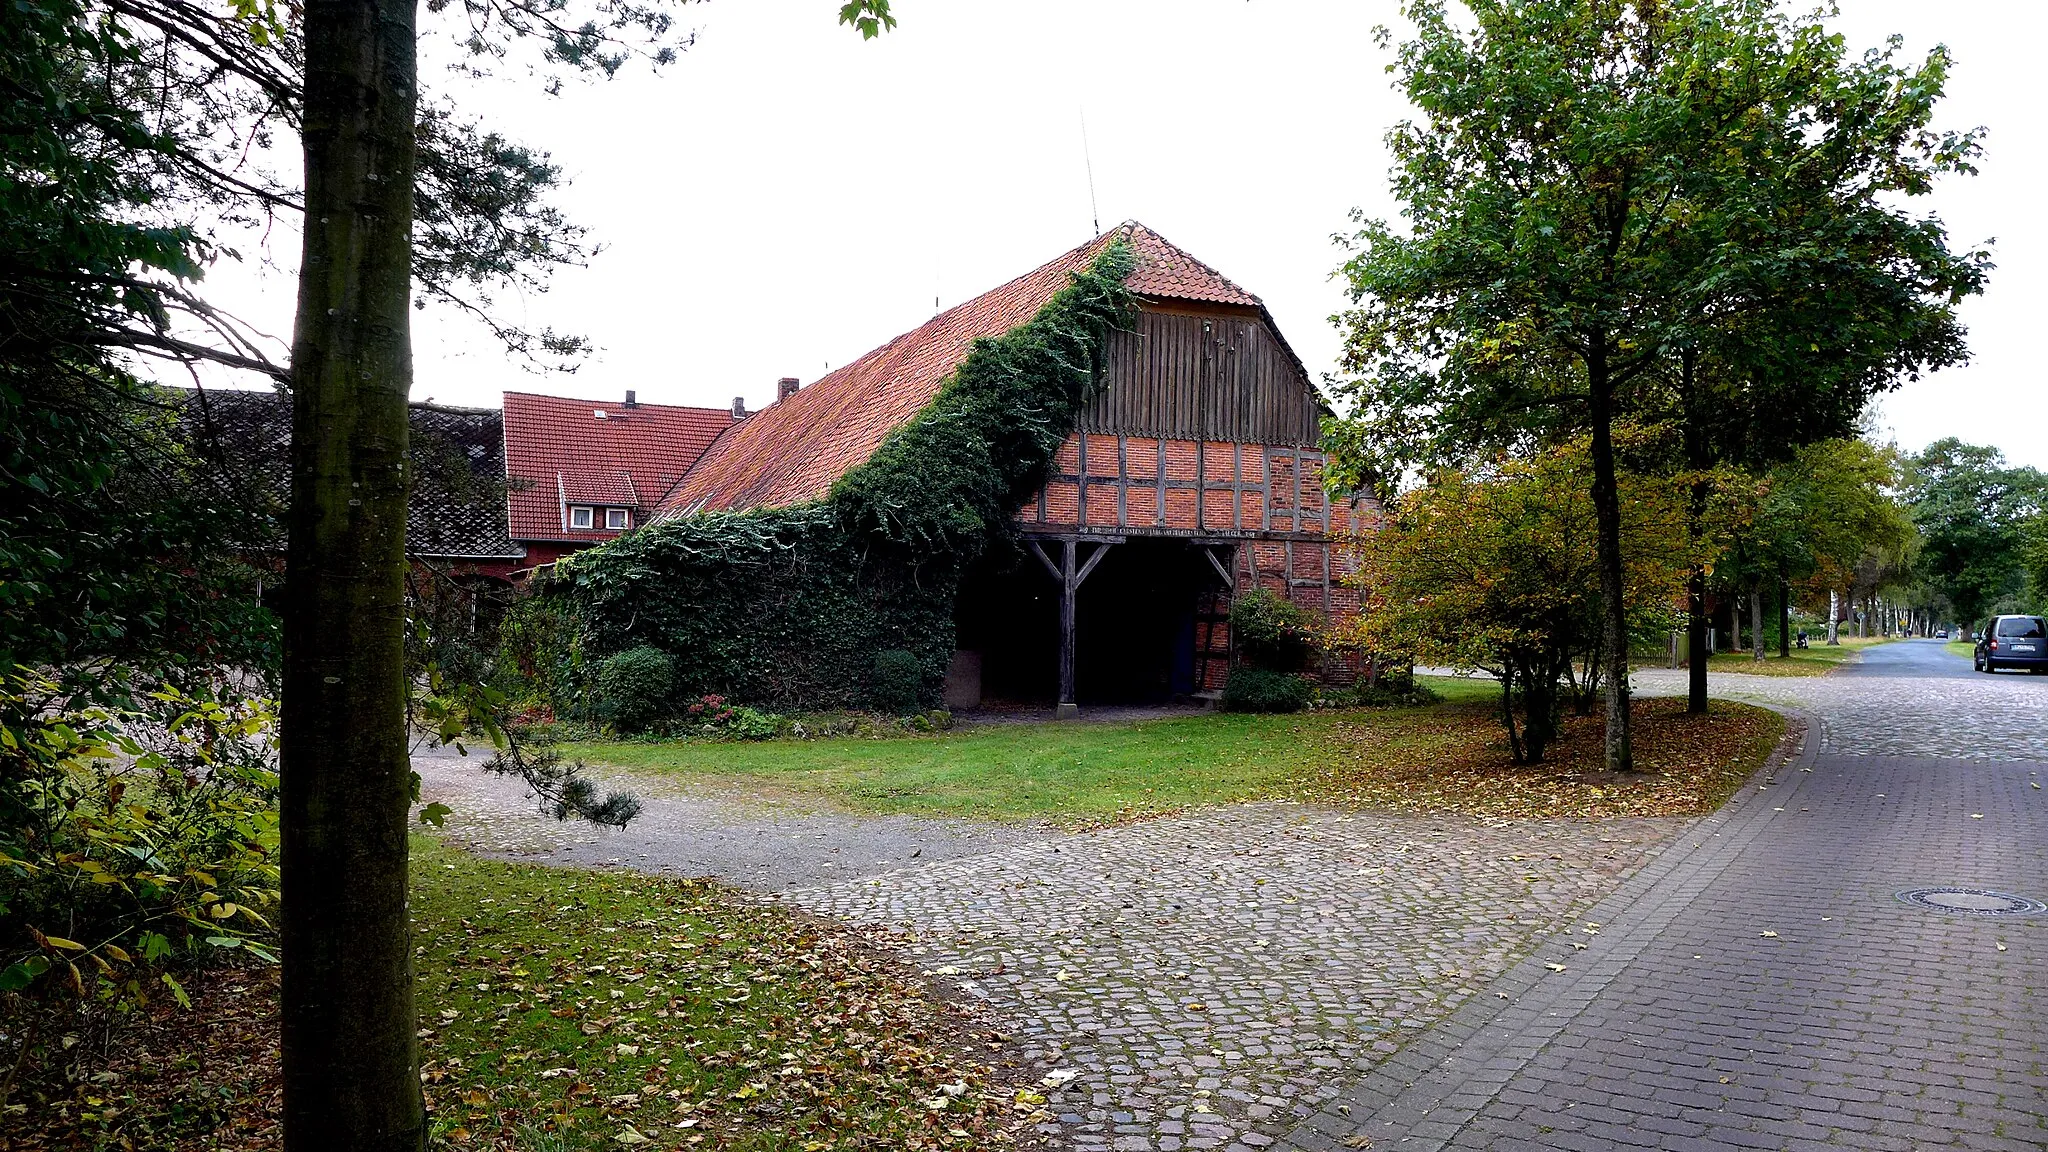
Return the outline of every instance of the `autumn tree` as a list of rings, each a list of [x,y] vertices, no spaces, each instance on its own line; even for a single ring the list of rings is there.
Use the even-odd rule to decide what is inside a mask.
[[[1726,544],[1712,573],[1722,590],[1748,596],[1756,659],[1762,659],[1763,605],[1776,600],[1782,655],[1788,642],[1790,598],[1795,586],[1822,592],[1851,587],[1874,563],[1893,573],[1904,572],[1917,545],[1913,527],[1895,492],[1900,482],[1896,452],[1858,437],[1823,441],[1795,449],[1787,460],[1761,474],[1729,473],[1716,486],[1739,496],[1726,502]]]
[[[1405,655],[1422,662],[1488,670],[1501,683],[1503,719],[1517,763],[1539,763],[1558,732],[1565,691],[1598,678],[1603,607],[1598,579],[1597,519],[1586,484],[1587,459],[1583,449],[1547,450],[1527,459],[1503,458],[1481,467],[1433,472],[1425,483],[1392,499],[1383,526],[1361,540],[1362,638],[1371,650]],[[1623,537],[1629,562],[1625,571],[1623,615],[1637,632],[1663,627],[1687,569],[1680,488],[1670,482],[1623,477]]]
[[[1881,53],[1855,61],[1815,23],[1786,20],[1765,0],[1479,0],[1456,20],[1439,0],[1414,0],[1403,9],[1417,30],[1396,55],[1397,83],[1421,114],[1388,133],[1404,225],[1362,220],[1345,269],[1355,306],[1342,316],[1353,418],[1334,428],[1333,443],[1355,476],[1398,476],[1405,468],[1585,434],[1605,604],[1602,656],[1608,687],[1607,767],[1629,769],[1627,644],[1614,429],[1619,421],[1657,419],[1687,366],[1713,358],[1755,426],[1779,413],[1857,413],[1867,392],[1916,360],[1898,353],[1901,330],[1850,325],[1840,339],[1808,340],[1808,356],[1855,355],[1823,375],[1780,372],[1793,341],[1768,337],[1774,321],[1805,336],[1826,331],[1834,284],[1868,254],[1885,275],[1839,298],[1856,304],[1891,297],[1933,311],[1931,325],[1904,325],[1903,337],[1941,347],[1941,306],[1977,287],[1982,262],[1949,256],[1939,224],[1897,209],[1890,198],[1924,192],[1937,173],[1967,169],[1976,138],[1927,130],[1948,62],[1940,51],[1912,69]],[[1712,461],[1715,442],[1702,434],[1689,458]],[[1858,249],[1875,228],[1877,247]]]

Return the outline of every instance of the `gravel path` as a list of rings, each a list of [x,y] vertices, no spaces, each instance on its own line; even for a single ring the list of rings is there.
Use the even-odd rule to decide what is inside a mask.
[[[895,816],[861,817],[812,810],[790,803],[746,800],[679,789],[666,782],[613,777],[606,782],[641,794],[645,810],[623,830],[603,830],[579,821],[558,822],[540,814],[521,782],[481,771],[482,756],[461,757],[449,748],[416,753],[413,764],[422,777],[422,801],[449,805],[445,834],[451,842],[490,856],[534,858],[552,864],[593,867],[614,866],[687,877],[714,876],[729,884],[768,893],[818,883],[821,878],[866,876],[1036,841],[1051,833],[1043,827]]]

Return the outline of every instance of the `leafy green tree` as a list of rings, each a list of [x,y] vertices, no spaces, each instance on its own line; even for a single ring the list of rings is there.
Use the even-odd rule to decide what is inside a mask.
[[[246,500],[197,443],[178,434],[163,403],[127,373],[96,337],[110,316],[146,325],[162,308],[150,294],[123,286],[140,276],[190,274],[200,255],[191,231],[154,225],[147,217],[152,191],[133,158],[166,148],[141,111],[99,81],[138,65],[136,45],[76,4],[52,0],[13,11],[0,25],[0,214],[0,676],[22,664],[56,671],[71,689],[118,692],[133,679],[151,685],[176,672],[187,686],[219,663],[274,670],[276,629],[247,596],[249,572],[229,557],[231,545],[256,531]],[[113,665],[140,670],[136,677],[108,675]],[[120,707],[133,702],[101,695],[94,703]]]
[[[287,1148],[418,1149],[426,1142],[418,1076],[406,891],[406,813],[409,803],[403,640],[406,402],[411,382],[408,317],[415,266],[414,227],[418,91],[414,0],[310,0],[305,9],[301,110],[306,213],[291,374],[295,403],[282,736],[284,863],[292,894],[284,909],[284,1129]],[[637,28],[660,40],[669,26],[660,6],[619,2],[593,6],[611,25],[565,23],[561,5],[479,0],[467,13],[502,16],[513,35],[539,36],[550,63],[613,72],[629,58],[610,33]],[[840,8],[840,19],[871,37],[889,22],[886,0],[857,0]],[[653,53],[663,63],[674,53],[663,45]]]
[[[1959,625],[1972,628],[2000,599],[2022,593],[2027,581],[2027,526],[2048,504],[2048,478],[2033,468],[2008,466],[1997,448],[1967,444],[1952,436],[1935,442],[1906,462],[1907,498],[1921,538],[1920,574],[1953,605]]]
[[[2021,532],[2021,561],[2027,576],[2029,604],[2036,610],[2048,608],[2048,512],[2040,512],[2024,521]]]
[[[1981,280],[1981,257],[1949,255],[1940,225],[1894,207],[1891,197],[1925,192],[1938,173],[1967,170],[1976,138],[1927,130],[1948,66],[1942,51],[1910,69],[1883,53],[1845,62],[1842,42],[1757,0],[1481,0],[1458,20],[1437,0],[1414,0],[1403,9],[1417,29],[1396,58],[1400,86],[1423,116],[1389,133],[1405,225],[1363,220],[1345,270],[1356,306],[1344,315],[1354,418],[1333,428],[1333,445],[1358,477],[1398,475],[1403,469],[1580,433],[1589,436],[1606,618],[1602,659],[1609,684],[1607,767],[1628,770],[1627,643],[1614,428],[1669,411],[1672,383],[1694,359],[1717,361],[1717,378],[1742,383],[1745,413],[1792,412],[1840,420],[1860,410],[1865,395],[1919,362],[1955,354],[1955,328],[1942,309]],[[1791,370],[1795,341],[1772,335],[1774,322],[1805,337],[1805,355],[1836,362],[1825,375]],[[1865,327],[1856,309],[1889,300],[1898,308]],[[1702,425],[1693,463],[1715,457]]]

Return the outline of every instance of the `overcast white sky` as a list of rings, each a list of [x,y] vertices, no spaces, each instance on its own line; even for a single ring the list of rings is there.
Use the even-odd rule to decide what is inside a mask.
[[[696,45],[658,76],[636,67],[612,82],[570,86],[555,99],[509,81],[454,91],[515,138],[550,150],[574,182],[560,203],[607,248],[586,268],[560,272],[548,294],[503,302],[513,316],[590,336],[599,349],[574,376],[535,376],[512,364],[474,323],[428,312],[417,323],[415,398],[487,406],[508,388],[614,399],[632,387],[644,401],[724,406],[737,394],[759,409],[783,374],[811,381],[947,307],[1030,269],[1094,234],[1081,124],[1085,115],[1101,224],[1138,218],[1263,298],[1316,376],[1331,369],[1339,340],[1327,318],[1342,305],[1331,238],[1354,206],[1391,217],[1382,134],[1404,112],[1371,29],[1398,16],[1392,0],[895,0],[901,27],[871,43],[834,24],[837,0],[712,0],[681,13],[699,32]],[[1997,268],[1986,296],[1965,305],[1975,362],[1905,387],[1885,401],[1882,421],[1908,449],[1948,434],[1999,445],[2014,462],[2048,467],[2048,405],[2035,352],[2048,266],[2048,226],[2040,209],[2048,131],[2039,112],[2039,46],[2048,39],[2048,6],[2031,0],[1844,0],[1836,26],[1860,49],[1899,32],[1913,53],[1946,42],[1958,57],[1943,125],[1990,129],[1982,175],[1951,181],[1928,200],[1960,247],[1994,240]],[[289,333],[292,286],[284,273],[220,268],[215,289],[276,334]],[[296,262],[295,240],[279,237],[281,263]]]

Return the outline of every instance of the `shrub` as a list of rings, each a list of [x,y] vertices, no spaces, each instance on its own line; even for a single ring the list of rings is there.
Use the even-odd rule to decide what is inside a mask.
[[[1231,611],[1230,622],[1241,662],[1256,668],[1279,673],[1297,673],[1306,666],[1318,647],[1317,623],[1314,615],[1269,590],[1259,589],[1239,598]]]
[[[642,646],[621,652],[605,660],[598,673],[597,687],[615,726],[624,732],[642,732],[653,726],[666,713],[674,686],[676,664],[670,655],[654,647]]]
[[[57,684],[18,673],[0,680],[0,878],[0,993],[134,1003],[157,993],[186,998],[170,969],[185,964],[244,956],[272,964],[279,885],[277,792],[271,703],[263,699],[217,701],[164,687],[129,710],[69,706]]]
[[[781,735],[787,722],[785,718],[744,706],[733,705],[722,696],[713,694],[700,697],[685,708],[684,715],[693,733],[699,737],[747,741],[769,740]]]
[[[1223,709],[1235,712],[1288,713],[1301,711],[1309,705],[1313,694],[1312,685],[1304,678],[1297,675],[1250,666],[1233,669],[1226,682],[1222,699]]]
[[[919,661],[912,653],[902,650],[886,650],[876,654],[870,695],[877,707],[892,715],[903,716],[917,709],[922,689],[922,671]]]

